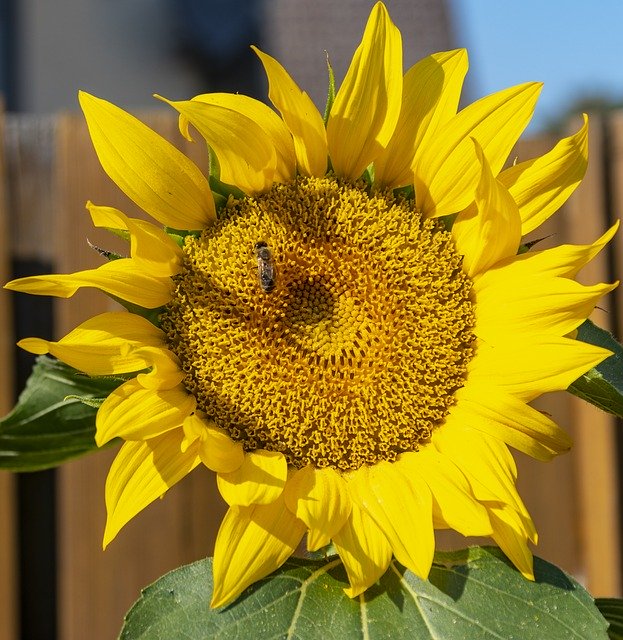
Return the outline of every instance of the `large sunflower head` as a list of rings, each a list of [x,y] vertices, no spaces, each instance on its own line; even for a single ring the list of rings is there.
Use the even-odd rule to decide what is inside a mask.
[[[108,515],[105,544],[136,514],[201,463],[215,471],[220,492],[230,507],[220,527],[215,549],[213,606],[222,605],[285,562],[306,534],[310,551],[332,542],[348,572],[350,596],[362,593],[384,573],[393,558],[425,578],[433,561],[435,528],[453,528],[465,535],[491,536],[527,578],[533,577],[529,541],[536,542],[536,531],[515,487],[516,471],[508,445],[544,461],[570,448],[569,438],[552,420],[526,404],[543,393],[563,389],[609,353],[568,337],[614,285],[581,286],[572,278],[611,238],[614,228],[592,244],[521,252],[522,238],[555,212],[581,181],[587,161],[587,124],[544,156],[502,168],[531,115],[541,86],[535,83],[519,85],[484,98],[456,113],[468,57],[462,49],[429,56],[403,74],[400,35],[380,2],[373,9],[348,71],[324,117],[276,60],[256,49],[268,76],[271,107],[243,95],[209,94],[170,104],[180,113],[180,130],[190,138],[190,125],[206,140],[212,160],[209,178],[169,143],[121,109],[83,92],[79,97],[101,165],[121,189],[165,228],[132,218],[110,207],[87,205],[95,225],[123,231],[130,239],[130,255],[79,273],[20,279],[6,286],[31,293],[69,297],[81,286],[94,286],[126,303],[131,312],[108,312],[88,320],[58,342],[29,338],[19,344],[33,353],[50,353],[89,375],[123,375],[127,380],[106,399],[97,413],[97,443],[124,439],[105,486]]]

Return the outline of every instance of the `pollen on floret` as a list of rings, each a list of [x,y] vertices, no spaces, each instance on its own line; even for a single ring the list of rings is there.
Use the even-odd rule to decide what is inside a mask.
[[[196,397],[199,408],[248,450],[263,449],[282,452],[293,466],[331,467],[346,471],[383,460],[393,461],[400,453],[417,450],[444,419],[466,377],[466,366],[473,356],[474,315],[470,281],[461,268],[461,259],[449,235],[437,221],[423,219],[411,201],[396,197],[389,191],[370,193],[363,183],[344,183],[330,176],[322,178],[302,178],[288,184],[279,184],[260,196],[229,201],[220,220],[197,237],[186,238],[183,271],[175,278],[176,290],[161,320],[170,346],[181,360],[187,389]],[[255,247],[259,240],[269,247],[276,275],[274,289],[267,293],[259,280]]]

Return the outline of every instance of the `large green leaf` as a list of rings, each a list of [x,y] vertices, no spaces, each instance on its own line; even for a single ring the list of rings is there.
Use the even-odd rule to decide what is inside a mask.
[[[623,640],[623,600],[612,598],[597,598],[595,601],[596,605],[609,624],[608,635],[611,640]]]
[[[554,566],[535,558],[536,583],[529,582],[516,571],[496,547],[476,547],[453,553],[438,553],[428,581],[421,580],[394,562],[379,582],[360,598],[350,599],[343,593],[346,577],[341,563],[335,559],[325,561],[292,559],[270,577],[248,588],[233,605],[217,611],[208,608],[212,587],[211,560],[204,560],[170,572],[146,589],[127,615],[121,635],[121,640],[163,640],[171,638],[261,640],[269,639],[332,640],[366,639],[371,640],[497,640],[514,638],[518,640],[607,640],[607,624],[588,593],[576,582]]]
[[[0,421],[0,469],[16,471],[36,471],[56,466],[68,460],[97,449],[94,439],[95,431],[95,416],[99,402],[120,384],[123,380],[104,378],[90,378],[55,359],[42,355],[37,361],[14,410]]]
[[[611,333],[594,325],[591,321],[587,320],[578,328],[577,339],[581,341],[605,348],[613,352],[611,356],[579,378],[569,387],[568,391],[607,412],[623,418],[623,348],[614,338]]]

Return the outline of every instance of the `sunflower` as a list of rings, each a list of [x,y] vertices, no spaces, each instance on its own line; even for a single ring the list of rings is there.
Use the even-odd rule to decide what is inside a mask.
[[[516,489],[516,468],[508,446],[544,461],[570,448],[570,438],[551,419],[527,404],[543,393],[563,389],[610,353],[569,337],[613,284],[582,286],[572,278],[613,237],[614,228],[592,244],[525,251],[521,239],[554,213],[582,180],[587,160],[587,123],[543,156],[502,169],[510,152],[531,117],[541,85],[530,82],[490,95],[456,112],[468,58],[462,49],[430,55],[403,74],[401,37],[381,2],[372,9],[361,41],[339,90],[330,96],[324,118],[277,60],[256,49],[267,75],[273,109],[247,96],[216,93],[168,103],[180,113],[180,130],[190,139],[190,124],[206,140],[212,159],[209,179],[179,151],[132,116],[104,100],[81,92],[80,100],[101,165],[123,192],[163,226],[128,217],[119,210],[87,203],[94,224],[129,237],[130,255],[75,274],[28,277],[7,284],[8,289],[69,298],[80,287],[95,287],[126,304],[130,312],[108,312],[89,319],[57,342],[28,337],[19,346],[35,354],[49,353],[86,374],[124,376],[125,381],[105,399],[96,416],[96,440],[100,446],[116,437],[124,440],[106,482],[106,546],[135,515],[202,463],[215,472],[219,489],[229,508],[218,533],[214,554],[214,607],[230,602],[249,585],[274,571],[296,550],[304,535],[310,551],[332,543],[346,569],[351,597],[361,594],[386,571],[393,558],[422,578],[428,577],[435,548],[434,529],[451,528],[466,536],[491,536],[526,578],[534,578],[529,543],[538,541],[534,525]]]

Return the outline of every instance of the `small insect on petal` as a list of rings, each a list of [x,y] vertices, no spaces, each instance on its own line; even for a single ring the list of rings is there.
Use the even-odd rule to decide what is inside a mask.
[[[259,241],[254,246],[254,251],[257,259],[259,283],[262,289],[265,293],[269,293],[274,289],[275,285],[276,274],[271,251],[265,241]]]

